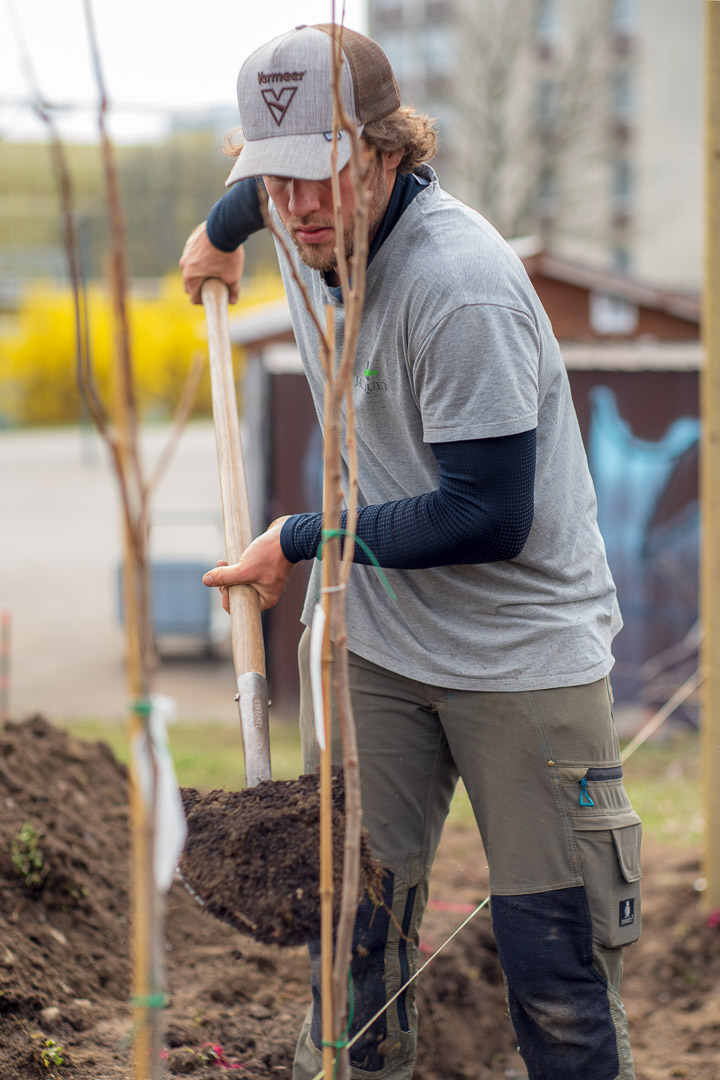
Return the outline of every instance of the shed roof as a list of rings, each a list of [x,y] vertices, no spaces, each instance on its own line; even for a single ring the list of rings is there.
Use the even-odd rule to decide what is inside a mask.
[[[699,294],[672,289],[649,283],[611,268],[601,268],[551,252],[544,250],[535,237],[520,237],[509,242],[521,259],[530,278],[540,275],[594,292],[621,298],[638,305],[696,323],[700,322],[701,306]]]
[[[246,347],[252,351],[259,351],[268,345],[280,342],[294,341],[294,337],[288,301],[284,297],[278,300],[261,304],[243,313],[230,316],[230,336],[233,344]]]

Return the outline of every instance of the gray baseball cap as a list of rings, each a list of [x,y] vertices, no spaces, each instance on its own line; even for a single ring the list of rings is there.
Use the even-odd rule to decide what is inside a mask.
[[[300,26],[274,39],[254,52],[244,63],[238,76],[237,91],[243,139],[242,149],[226,182],[228,186],[248,176],[274,175],[313,180],[325,180],[331,175],[333,108],[331,85],[333,36],[340,29],[330,24],[318,24],[313,26]],[[400,93],[388,59],[379,45],[363,35],[346,28],[342,31],[343,62],[341,87],[345,109],[361,130],[365,123],[383,118],[400,106]],[[350,158],[350,139],[346,131],[340,131],[338,143],[338,167],[343,168]]]

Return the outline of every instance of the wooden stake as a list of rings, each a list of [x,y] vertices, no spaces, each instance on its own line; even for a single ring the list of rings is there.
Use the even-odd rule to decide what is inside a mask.
[[[162,972],[157,968],[156,942],[162,940],[162,902],[154,879],[154,807],[143,790],[131,755],[129,774],[129,795],[132,832],[131,844],[132,942],[132,986],[134,1039],[133,1046],[133,1074],[136,1080],[160,1080],[161,1009],[152,1005],[154,995],[163,991]],[[130,747],[147,735],[149,716],[141,705],[148,700],[149,685],[143,637],[142,565],[146,555],[143,534],[137,522],[124,518],[123,589],[127,685],[131,700],[128,722],[128,738]],[[117,433],[118,456],[126,482],[133,472],[128,463],[131,436],[124,380],[122,373],[113,404]]]
[[[704,876],[708,882],[702,900],[708,910],[720,909],[720,733],[720,0],[705,0],[705,223],[706,227],[703,326],[705,364],[701,379],[702,444],[701,461],[702,550],[701,569],[701,624],[704,630],[701,648],[701,671],[703,676],[701,752],[705,819]]]
[[[133,1047],[133,1076],[138,1080],[159,1080],[161,1074],[160,1051],[162,1042],[161,1007],[153,1000],[155,995],[162,994],[164,981],[156,945],[163,942],[162,927],[163,906],[154,879],[153,855],[154,851],[154,807],[147,803],[135,772],[130,770],[130,804],[132,828],[132,988],[134,1036]],[[130,743],[146,734],[148,718],[136,709],[130,709],[129,732]]]
[[[334,1020],[335,1015],[333,985],[333,917],[334,895],[332,814],[332,676],[333,660],[331,634],[331,586],[338,580],[332,571],[338,567],[338,539],[330,539],[324,544],[322,563],[322,606],[326,616],[322,652],[323,715],[325,742],[320,759],[320,891],[321,913],[321,967],[323,1066],[327,1079],[333,1076],[336,1051],[332,1045],[336,1038]],[[326,349],[323,358],[325,373],[324,414],[324,467],[323,518],[325,530],[337,528],[339,521],[336,475],[339,471],[339,422],[334,384],[334,311],[329,305],[326,309]]]
[[[320,892],[321,914],[321,964],[323,1064],[326,1077],[332,1078],[336,1051],[331,1044],[335,1041],[334,1021],[333,968],[333,917],[334,895],[333,869],[332,794],[331,690],[332,686],[332,648],[329,629],[330,623],[326,617],[322,655],[322,681],[324,724],[326,747],[321,751],[320,766]],[[323,582],[329,579],[329,571],[323,566]]]
[[[161,1073],[159,1054],[162,1040],[161,1011],[153,998],[164,991],[163,960],[157,949],[163,942],[163,904],[154,876],[155,813],[154,798],[143,791],[135,765],[132,761],[129,771],[129,793],[132,830],[132,985],[134,1037],[133,1047],[134,1075],[137,1080],[159,1080]],[[130,747],[148,734],[149,715],[143,704],[147,702],[148,687],[141,640],[140,595],[140,564],[145,552],[138,550],[137,537],[126,520],[123,571],[127,678],[128,688],[133,699],[128,720],[128,734]],[[150,740],[146,739],[147,751],[152,755]],[[155,789],[155,770],[153,761],[152,784]]]

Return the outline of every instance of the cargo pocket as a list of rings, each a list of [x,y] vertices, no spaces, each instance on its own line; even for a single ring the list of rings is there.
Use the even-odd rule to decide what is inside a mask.
[[[592,919],[594,940],[609,949],[629,944],[637,940],[641,930],[640,864],[641,826],[640,821],[617,828],[598,828],[596,823],[584,819],[574,825],[583,878]]]
[[[640,895],[642,826],[639,817],[632,808],[622,784],[622,766],[595,767],[559,766],[558,770],[576,841],[582,875],[592,919],[594,941],[607,948],[614,948],[630,944],[638,939],[641,929],[641,899]]]

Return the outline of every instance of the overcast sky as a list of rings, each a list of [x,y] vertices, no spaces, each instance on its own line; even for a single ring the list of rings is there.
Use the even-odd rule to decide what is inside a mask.
[[[331,21],[331,0],[91,0],[109,98],[114,108],[111,118],[112,134],[120,141],[155,137],[163,130],[160,111],[170,109],[187,110],[234,103],[237,73],[245,57],[266,41],[298,24]],[[52,103],[91,107],[96,99],[81,0],[0,0],[0,139],[45,138],[44,127],[22,103],[29,97],[16,28],[17,23],[45,99]],[[69,109],[56,114],[64,138],[96,138],[96,119],[91,109]],[[346,0],[346,26],[366,31],[365,0]],[[342,2],[336,0],[338,19]]]

